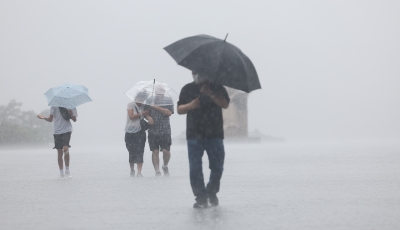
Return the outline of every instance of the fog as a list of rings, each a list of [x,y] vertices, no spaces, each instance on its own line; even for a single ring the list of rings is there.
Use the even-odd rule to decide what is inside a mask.
[[[78,107],[78,122],[74,124],[74,133],[71,143],[123,143],[127,98],[123,93],[138,81],[155,79],[168,84],[179,93],[181,88],[192,80],[190,71],[178,65],[162,48],[182,38],[199,34],[206,34],[223,39],[228,32],[227,41],[237,46],[251,59],[257,70],[262,88],[249,94],[249,132],[257,128],[264,134],[283,137],[288,140],[394,139],[400,137],[400,97],[399,93],[400,81],[400,21],[398,1],[243,1],[175,1],[0,1],[0,105],[6,105],[12,98],[23,103],[22,109],[38,112],[48,108],[44,92],[52,87],[66,82],[86,86],[93,101]],[[172,136],[177,136],[185,130],[185,116],[177,115],[175,106],[175,114],[171,116]]]

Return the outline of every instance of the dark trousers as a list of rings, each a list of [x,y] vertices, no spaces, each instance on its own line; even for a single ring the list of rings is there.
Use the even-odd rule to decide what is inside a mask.
[[[126,147],[129,153],[129,163],[135,163],[140,164],[138,163],[143,163],[143,157],[146,139],[146,135],[144,130],[142,130],[136,133],[125,133],[125,139]]]
[[[220,188],[220,181],[222,176],[223,170],[224,160],[225,154],[223,142],[223,139],[187,139],[188,149],[188,153],[190,172],[190,181],[193,192],[196,197],[196,200],[203,200],[207,199],[208,195],[218,193]],[[209,181],[206,188],[205,185],[204,178],[202,168],[202,157],[205,150],[207,154],[209,161],[209,167],[211,171]]]

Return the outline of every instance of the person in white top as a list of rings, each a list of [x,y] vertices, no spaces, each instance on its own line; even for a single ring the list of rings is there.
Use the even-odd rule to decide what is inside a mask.
[[[54,131],[53,135],[54,137],[55,147],[52,149],[57,149],[58,155],[58,163],[60,171],[60,178],[67,178],[71,176],[69,169],[70,158],[69,149],[71,146],[69,145],[71,134],[73,130],[72,125],[70,120],[77,122],[77,112],[76,108],[69,110],[65,108],[61,107],[57,107],[51,106],[50,113],[49,117],[45,117],[42,115],[37,115],[38,118],[49,122],[53,122]],[[66,170],[64,174],[63,166],[65,161]],[[63,160],[63,154],[64,155],[64,162]]]
[[[142,168],[143,164],[143,157],[146,140],[146,135],[145,130],[141,126],[141,120],[146,119],[148,122],[144,121],[145,125],[153,125],[154,123],[153,119],[149,115],[149,111],[144,111],[144,107],[141,103],[133,101],[127,104],[127,114],[125,130],[125,139],[126,147],[129,153],[129,162],[131,171],[130,172],[131,177],[135,177],[135,172],[134,165],[137,164],[137,168],[138,172],[136,176],[139,177],[144,177],[141,173]],[[138,98],[135,99],[138,101]]]

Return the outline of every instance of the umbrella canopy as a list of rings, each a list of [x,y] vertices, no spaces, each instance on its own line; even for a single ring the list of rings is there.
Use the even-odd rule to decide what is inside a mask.
[[[51,88],[45,94],[49,106],[63,107],[68,109],[72,109],[84,103],[92,101],[88,94],[88,89],[81,85],[76,85],[65,83],[65,84]]]
[[[178,94],[165,83],[154,81],[141,81],[136,84],[124,93],[126,95],[133,101],[144,104],[151,105],[151,106],[158,105],[156,106],[173,105],[178,99]]]
[[[207,35],[199,35],[195,36],[189,37],[180,40],[164,48],[178,64],[198,73],[212,82],[247,92],[248,93],[254,90],[261,88],[257,73],[254,66],[250,60],[240,49],[233,45],[223,40]]]

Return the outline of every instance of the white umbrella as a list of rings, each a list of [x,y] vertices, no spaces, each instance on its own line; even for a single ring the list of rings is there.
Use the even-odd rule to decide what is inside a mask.
[[[155,105],[159,106],[172,105],[178,100],[178,94],[165,83],[154,81],[141,81],[136,84],[124,93],[126,95],[133,101],[140,103],[149,105],[153,106]]]

